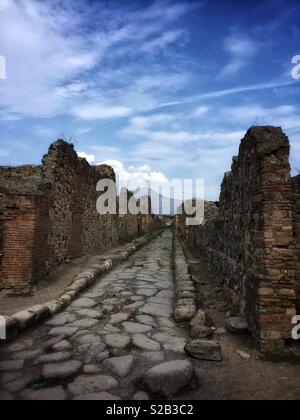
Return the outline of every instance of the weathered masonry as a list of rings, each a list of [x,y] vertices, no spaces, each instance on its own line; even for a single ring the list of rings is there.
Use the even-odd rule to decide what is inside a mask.
[[[54,268],[66,260],[91,253],[95,253],[113,246],[118,243],[120,235],[124,234],[133,235],[142,229],[146,231],[153,227],[157,223],[157,219],[153,216],[140,215],[136,216],[99,215],[96,210],[96,203],[100,193],[96,192],[96,186],[99,180],[104,179],[116,180],[113,169],[107,165],[90,166],[85,159],[78,158],[73,146],[61,139],[50,146],[48,154],[43,158],[42,165],[38,166],[6,167],[0,168],[0,289],[26,290]]]
[[[184,236],[197,247],[202,258],[208,263],[210,270],[217,274],[220,281],[224,286],[224,292],[232,308],[246,316],[251,331],[262,351],[269,352],[280,352],[291,338],[292,320],[300,304],[300,176],[292,179],[290,173],[289,155],[290,149],[289,141],[280,128],[270,127],[253,127],[247,133],[240,146],[239,156],[233,158],[232,171],[225,174],[221,189],[220,203],[206,203],[206,219],[203,225],[195,227],[185,227],[185,216],[178,216],[178,226]]]
[[[297,304],[297,314],[300,314],[300,175],[293,178],[293,187],[294,209],[294,227],[296,246],[297,263],[296,268],[296,282]]]

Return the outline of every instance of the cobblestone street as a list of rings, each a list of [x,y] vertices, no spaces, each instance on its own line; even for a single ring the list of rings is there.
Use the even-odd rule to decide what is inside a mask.
[[[1,383],[0,400],[11,399],[98,399],[147,399],[160,396],[165,374],[167,379],[164,395],[175,394],[177,385],[181,390],[187,384],[192,384],[193,367],[186,359],[184,347],[188,337],[188,332],[176,326],[173,320],[174,286],[171,264],[172,246],[172,233],[168,231],[136,254],[113,271],[100,279],[97,283],[80,296],[68,309],[41,326],[36,328],[1,348],[0,361]],[[151,368],[160,365],[156,370]]]

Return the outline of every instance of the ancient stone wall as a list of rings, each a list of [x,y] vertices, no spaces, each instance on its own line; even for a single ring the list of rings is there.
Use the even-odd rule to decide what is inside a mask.
[[[69,258],[79,257],[84,254],[91,253],[110,247],[118,242],[116,219],[110,215],[105,216],[97,214],[96,205],[98,194],[95,187],[100,179],[110,179],[115,180],[115,175],[112,169],[106,166],[90,166],[85,159],[80,159],[71,145],[61,140],[51,145],[48,154],[44,157],[42,170],[45,181],[52,186],[53,204],[50,209],[50,223],[51,227],[49,240],[52,253],[49,266],[54,266]]]
[[[41,166],[4,167],[0,169],[0,289],[8,288],[26,290],[54,268],[63,262],[83,255],[97,253],[118,244],[120,235],[126,233],[130,235],[138,232],[140,221],[139,215],[135,216],[128,215],[123,219],[117,215],[99,215],[95,206],[100,193],[96,191],[96,185],[102,179],[110,179],[115,181],[115,175],[113,169],[106,165],[90,166],[86,160],[78,157],[72,145],[61,140],[59,140],[50,146],[49,152],[44,157]],[[148,230],[151,224],[143,226]]]
[[[185,228],[183,220],[179,218],[179,226],[185,235],[199,248],[201,256],[207,261],[211,270],[216,273],[224,288],[225,294],[230,297],[234,307],[238,308],[246,317],[253,335],[263,351],[272,351],[283,347],[286,340],[291,338],[291,321],[295,313],[295,293],[296,255],[294,233],[293,206],[289,159],[289,141],[280,128],[271,127],[253,127],[247,133],[240,146],[239,156],[233,159],[232,171],[225,175],[222,185],[218,212],[206,221],[203,226]]]
[[[296,286],[297,298],[297,314],[300,314],[300,175],[293,178],[293,187],[294,209],[294,228],[296,245],[297,261],[297,267],[296,280],[297,288]]]
[[[126,189],[124,187],[121,192],[122,196],[127,198],[126,199],[127,204],[126,213],[124,208],[122,212],[119,208],[118,225],[118,229],[119,237],[121,240],[126,239],[129,237],[133,237],[134,236],[138,233],[139,229],[139,225],[137,216],[131,214],[128,210],[128,204],[129,200],[134,199],[134,194]],[[123,213],[124,210],[124,215],[119,213]]]

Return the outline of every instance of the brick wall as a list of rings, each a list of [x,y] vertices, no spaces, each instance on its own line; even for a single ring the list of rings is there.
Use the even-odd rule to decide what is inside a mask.
[[[3,224],[1,258],[0,285],[1,289],[7,288],[22,289],[26,289],[32,284],[33,268],[33,253],[35,234],[35,228],[37,213],[37,201],[35,196],[22,196],[12,195],[8,197],[2,194],[0,196],[0,206],[2,210],[2,220]]]
[[[100,193],[96,191],[96,185],[102,179],[110,179],[115,181],[115,175],[113,169],[106,165],[90,166],[86,160],[78,157],[72,145],[62,140],[58,140],[50,146],[48,154],[44,156],[41,166],[0,167],[0,289],[26,290],[53,269],[64,261],[84,255],[98,253],[117,244],[121,234],[134,234],[138,232],[140,221],[139,216],[126,215],[125,219],[115,215],[101,215],[97,212],[96,203]],[[143,221],[143,226],[146,230],[150,229],[154,224]]]
[[[186,236],[199,248],[201,256],[207,261],[211,270],[216,273],[223,285],[225,294],[239,311],[246,316],[253,335],[263,351],[272,351],[283,347],[286,340],[291,337],[291,320],[295,313],[296,298],[295,294],[296,256],[294,232],[292,189],[289,160],[289,141],[280,128],[271,127],[252,127],[240,144],[239,156],[234,158],[231,172],[226,173],[222,184],[219,207],[216,213],[211,215],[203,226],[192,228],[181,228]],[[179,225],[183,225],[182,220]]]

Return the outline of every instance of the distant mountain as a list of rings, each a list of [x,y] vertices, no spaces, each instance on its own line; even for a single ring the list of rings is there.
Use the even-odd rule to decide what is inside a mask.
[[[159,215],[175,215],[176,213],[176,209],[182,204],[182,200],[175,199],[170,197],[163,196],[163,195],[153,190],[149,190],[145,189],[146,190],[141,190],[134,196],[139,197],[147,195],[150,195],[152,200],[152,210],[154,214]]]

